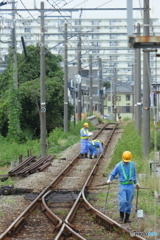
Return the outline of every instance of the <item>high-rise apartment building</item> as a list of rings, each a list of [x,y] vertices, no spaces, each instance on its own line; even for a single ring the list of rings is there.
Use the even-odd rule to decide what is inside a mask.
[[[82,78],[82,86],[88,85],[87,80],[86,80],[89,76],[89,55],[92,55],[93,81],[93,96],[94,94],[97,103],[99,94],[97,84],[98,74],[99,76],[98,67],[98,59],[102,58],[102,81],[114,81],[114,69],[116,69],[117,75],[117,80],[124,82],[132,82],[134,79],[134,72],[135,58],[134,51],[136,50],[128,48],[127,25],[127,18],[97,19],[86,19],[88,18],[74,19],[71,17],[55,17],[47,15],[44,20],[45,30],[45,44],[48,50],[49,50],[54,54],[59,54],[64,56],[64,34],[65,36],[64,27],[65,23],[67,24],[68,48],[68,67],[76,67],[78,61],[77,57],[79,46],[78,47],[79,35],[81,38],[81,58]],[[15,20],[16,40],[17,52],[22,52],[23,48],[22,46],[21,37],[23,36],[26,46],[40,44],[41,34],[41,23],[40,18],[32,19],[19,17]],[[14,25],[12,19],[7,19],[2,16],[0,18],[1,33],[0,50],[0,56],[1,70],[4,66],[4,56],[7,54],[12,43],[12,29]],[[160,76],[160,69],[159,71],[160,60],[156,56],[156,52],[151,52],[150,57],[151,83],[155,83]],[[159,19],[152,19],[150,26],[150,35],[160,36]],[[143,19],[134,19],[133,21],[134,31],[135,35],[137,31],[137,24],[141,24],[141,34],[143,34]],[[140,61],[144,61],[142,57]],[[141,72],[143,76],[143,70]]]

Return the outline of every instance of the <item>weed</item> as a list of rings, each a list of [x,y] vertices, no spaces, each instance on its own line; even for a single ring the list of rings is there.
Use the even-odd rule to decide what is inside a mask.
[[[0,211],[0,216],[3,217],[5,216],[4,212]]]

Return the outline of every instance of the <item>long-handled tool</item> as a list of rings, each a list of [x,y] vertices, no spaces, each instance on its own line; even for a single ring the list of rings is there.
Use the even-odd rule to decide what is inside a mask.
[[[110,184],[106,184],[108,185],[108,190],[107,191],[105,203],[104,208],[104,212],[106,210],[106,206],[108,198],[110,186]]]
[[[149,188],[143,188],[139,187],[141,188],[137,188],[137,192],[136,201],[136,207],[135,212],[137,213],[137,217],[143,217],[143,210],[138,210],[138,194],[140,189],[151,189]]]
[[[92,185],[87,187],[90,189],[99,189],[99,187],[103,187],[110,184],[106,183],[103,183],[103,184],[96,185],[92,186]],[[109,183],[112,184],[117,184],[115,183]]]

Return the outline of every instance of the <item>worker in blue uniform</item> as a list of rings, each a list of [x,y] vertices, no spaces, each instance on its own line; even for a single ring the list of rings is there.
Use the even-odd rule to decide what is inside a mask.
[[[89,133],[88,129],[89,125],[87,122],[83,124],[83,129],[82,127],[80,131],[81,141],[81,148],[80,155],[81,153],[81,158],[87,158],[88,156],[88,143]]]
[[[124,223],[129,223],[130,221],[129,219],[132,207],[132,203],[134,195],[134,184],[136,184],[136,187],[139,188],[141,187],[137,181],[135,165],[133,161],[131,161],[132,157],[132,153],[129,151],[125,151],[122,155],[122,161],[118,163],[110,174],[108,180],[107,179],[107,184],[110,184],[113,179],[118,175],[118,179],[120,183],[119,186],[118,196],[119,204],[119,208],[120,216],[119,220],[122,221],[124,221]]]
[[[103,146],[102,148],[103,143],[102,143],[97,139],[95,139],[91,141],[88,141],[88,146],[90,158],[91,160],[92,158],[93,153],[96,159],[97,158],[98,152],[98,148],[103,155],[104,153]]]

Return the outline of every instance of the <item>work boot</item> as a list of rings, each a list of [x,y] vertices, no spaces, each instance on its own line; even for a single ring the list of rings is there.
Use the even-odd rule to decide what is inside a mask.
[[[126,213],[125,216],[124,223],[130,223],[131,221],[129,219],[130,214],[128,213]]]
[[[85,158],[88,158],[88,154],[86,152],[85,154]]]
[[[82,155],[81,153],[81,158],[85,158],[83,153]]]
[[[120,216],[119,221],[123,221],[124,219],[124,212],[121,212],[120,210]]]
[[[92,159],[92,155],[90,155],[90,159]]]
[[[95,158],[97,158],[97,155],[95,155]]]

